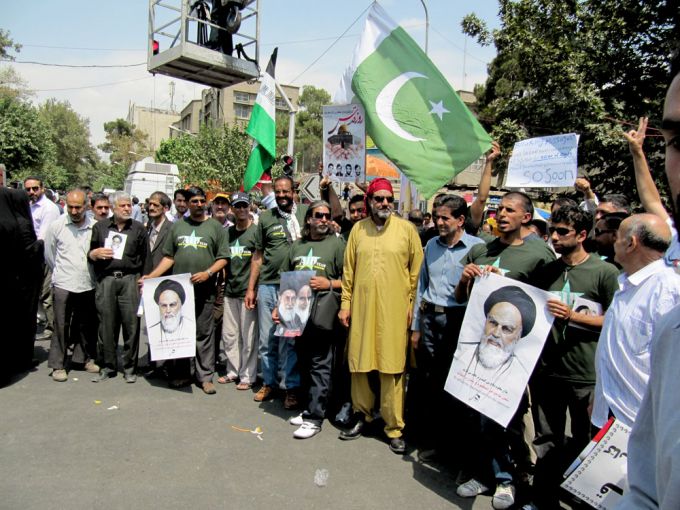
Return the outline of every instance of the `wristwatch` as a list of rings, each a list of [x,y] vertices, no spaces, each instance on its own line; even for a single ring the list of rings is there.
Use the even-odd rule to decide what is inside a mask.
[[[205,271],[208,273],[209,277],[209,278],[213,276],[215,274],[210,270],[209,269]]]

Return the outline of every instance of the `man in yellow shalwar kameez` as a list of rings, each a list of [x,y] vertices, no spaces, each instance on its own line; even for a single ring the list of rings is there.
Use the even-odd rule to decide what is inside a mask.
[[[393,214],[393,192],[390,182],[378,177],[369,186],[366,199],[369,216],[355,224],[350,234],[345,252],[341,307],[339,315],[340,322],[349,328],[348,359],[351,376],[351,399],[357,419],[352,429],[341,432],[340,439],[348,440],[359,437],[366,422],[372,419],[375,396],[369,384],[369,372],[378,371],[380,384],[380,412],[385,422],[385,432],[390,441],[390,449],[396,453],[404,453],[406,445],[402,438],[406,359],[408,346],[408,331],[423,253],[419,236],[413,224]]]

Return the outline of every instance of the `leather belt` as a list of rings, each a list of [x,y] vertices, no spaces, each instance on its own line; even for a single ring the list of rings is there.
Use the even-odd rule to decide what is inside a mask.
[[[446,313],[458,307],[447,307],[430,303],[425,301],[421,301],[421,305],[420,307],[422,312],[439,313]]]

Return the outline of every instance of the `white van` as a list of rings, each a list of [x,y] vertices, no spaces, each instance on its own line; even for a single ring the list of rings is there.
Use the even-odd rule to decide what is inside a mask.
[[[180,182],[178,167],[174,164],[170,164],[156,163],[152,157],[147,157],[132,164],[126,177],[124,190],[131,196],[137,197],[142,203],[153,193],[157,191],[161,191],[165,193],[172,199],[174,191],[179,188]]]

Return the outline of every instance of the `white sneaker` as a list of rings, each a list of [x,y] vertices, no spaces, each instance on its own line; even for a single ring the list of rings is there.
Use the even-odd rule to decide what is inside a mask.
[[[290,418],[289,420],[289,424],[300,427],[302,425],[304,421],[302,413],[298,415]]]
[[[352,406],[350,402],[346,402],[342,407],[335,417],[335,421],[344,424],[348,423],[351,416],[351,412]]]
[[[321,427],[311,422],[304,421],[300,427],[293,433],[294,438],[301,439],[305,439],[310,438],[317,434],[321,431]]]
[[[515,489],[513,485],[509,484],[505,484],[501,485],[497,485],[496,490],[493,496],[492,501],[492,507],[497,510],[504,510],[509,508],[514,505],[515,499]]]
[[[476,496],[488,491],[490,489],[475,479],[473,478],[462,484],[457,487],[456,492],[458,496],[467,498]]]

